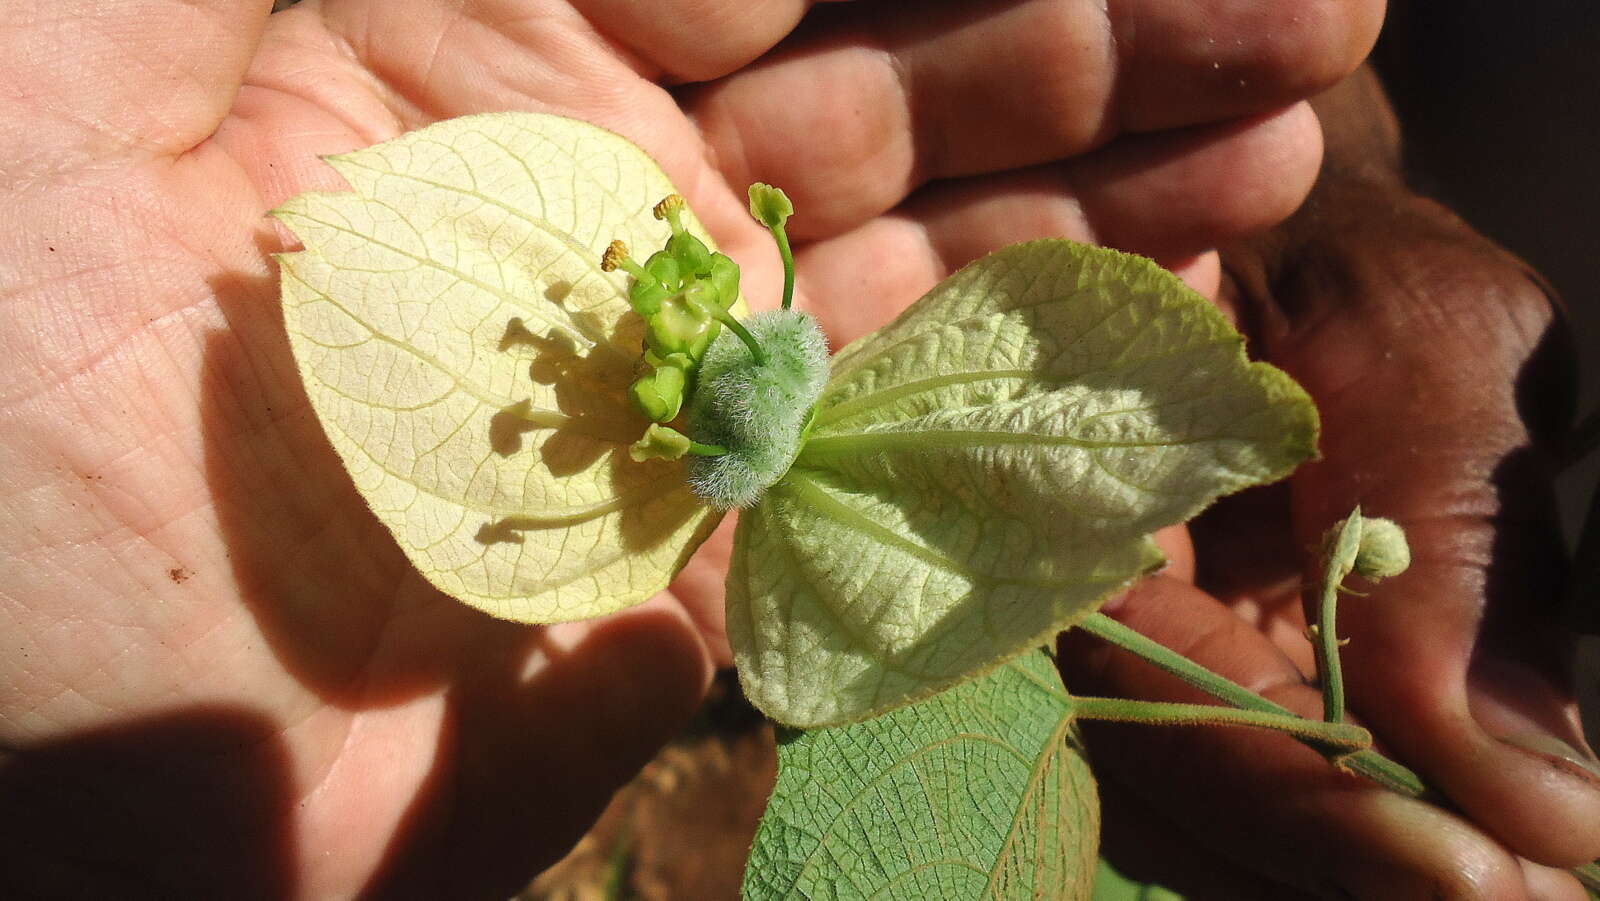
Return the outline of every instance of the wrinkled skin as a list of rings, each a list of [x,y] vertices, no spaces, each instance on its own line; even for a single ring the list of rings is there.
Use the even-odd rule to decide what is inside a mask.
[[[340,187],[316,156],[366,146],[443,117],[504,108],[567,113],[620,131],[653,153],[746,275],[746,295],[771,305],[780,278],[766,232],[743,212],[743,186],[759,177],[794,198],[800,305],[817,313],[840,344],[881,323],[962,262],[1015,240],[1056,233],[1154,255],[1209,295],[1220,289],[1216,247],[1282,220],[1311,188],[1322,145],[1305,98],[1345,77],[1369,49],[1383,12],[1376,0],[1288,3],[942,4],[899,22],[890,3],[808,7],[799,0],[637,4],[615,0],[314,0],[269,18],[264,0],[67,1],[10,8],[0,28],[0,189],[9,227],[0,238],[0,550],[0,744],[0,804],[16,834],[0,848],[0,894],[81,897],[504,897],[569,846],[614,789],[686,720],[727,649],[719,627],[725,531],[660,599],[601,622],[538,629],[490,620],[429,590],[360,502],[308,410],[282,332],[271,253],[286,247],[262,213],[298,191]],[[1481,570],[1500,534],[1484,481],[1526,436],[1503,392],[1549,323],[1549,309],[1517,283],[1484,309],[1464,284],[1459,303],[1485,323],[1467,350],[1454,319],[1326,297],[1260,323],[1262,349],[1298,374],[1325,405],[1328,460],[1294,480],[1290,508],[1301,541],[1356,499],[1413,527],[1422,568],[1348,613],[1352,704],[1386,742],[1446,788],[1477,823],[1419,830],[1441,816],[1337,780],[1290,743],[1263,740],[1241,759],[1216,739],[1176,733],[1145,741],[1123,770],[1151,767],[1173,818],[1204,806],[1206,835],[1237,850],[1259,845],[1269,874],[1312,889],[1396,875],[1464,897],[1518,898],[1555,877],[1512,856],[1565,864],[1600,851],[1600,797],[1577,777],[1486,740],[1467,716],[1465,672],[1486,600]],[[1259,631],[1192,587],[1184,533],[1167,535],[1178,565],[1125,600],[1117,614],[1280,698],[1305,706],[1268,616]],[[1288,309],[1277,285],[1295,249],[1265,253],[1239,311]],[[1224,593],[1244,609],[1282,609],[1261,588],[1299,565],[1289,548]],[[1166,691],[1130,666],[1095,656],[1079,677],[1134,694]],[[1412,428],[1406,455],[1369,449],[1415,419],[1408,397],[1445,422],[1475,415],[1472,432]],[[1174,754],[1239,790],[1219,801],[1176,790]],[[1561,694],[1532,676],[1534,717],[1570,734]],[[1517,624],[1544,612],[1530,581],[1494,615]],[[1451,508],[1381,491],[1423,487],[1418,472],[1436,472]],[[1464,355],[1480,367],[1465,393],[1451,376]],[[1392,345],[1407,365],[1374,366],[1367,355]],[[1379,413],[1351,408],[1359,394],[1393,401]]]

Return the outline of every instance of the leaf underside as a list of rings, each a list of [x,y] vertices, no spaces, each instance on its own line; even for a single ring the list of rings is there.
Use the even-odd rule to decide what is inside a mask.
[[[780,744],[778,781],[744,872],[744,897],[750,901],[846,899],[1075,899],[1087,897],[1094,879],[1099,819],[1094,780],[1071,735],[1071,706],[1048,656],[1039,651],[1021,656],[985,676],[918,704],[863,723],[799,733]]]
[[[1314,453],[1318,418],[1309,397],[1281,371],[1245,359],[1242,339],[1213,306],[1149,260],[1057,239],[1011,246],[960,270],[887,326],[841,351],[806,445],[792,470],[740,524],[729,580],[728,629],[748,695],[778,721],[808,727],[860,720],[934,693],[1040,644],[1096,608],[1107,596],[1164,562],[1149,533],[1190,518],[1219,496],[1282,477]]]
[[[630,461],[626,449],[646,428],[627,397],[643,329],[626,302],[627,276],[599,270],[601,251],[615,238],[637,248],[661,247],[670,230],[650,209],[674,189],[653,161],[630,142],[600,128],[556,116],[504,113],[453,119],[367,149],[328,159],[354,191],[302,194],[273,213],[300,238],[306,250],[280,256],[284,313],[294,355],[313,407],[360,492],[422,574],[441,590],[492,615],[531,623],[595,617],[638,602],[661,590],[716,520],[686,488],[680,463]]]

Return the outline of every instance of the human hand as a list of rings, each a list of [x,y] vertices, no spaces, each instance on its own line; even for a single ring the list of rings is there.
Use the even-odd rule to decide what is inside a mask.
[[[1300,201],[1316,170],[1317,125],[1298,99],[1339,78],[1366,53],[1381,13],[1380,3],[1240,4],[1197,10],[1173,4],[945,3],[905,15],[889,4],[837,5],[809,12],[800,0],[694,4],[512,0],[311,0],[269,19],[266,0],[69,1],[18,6],[0,27],[5,234],[0,461],[6,652],[0,673],[0,803],[18,834],[0,846],[0,883],[21,895],[504,897],[575,838],[612,790],[688,717],[719,659],[722,543],[713,542],[667,595],[607,620],[539,629],[490,620],[427,588],[360,501],[310,413],[283,334],[271,253],[286,248],[264,212],[299,191],[342,187],[316,156],[369,145],[445,116],[525,108],[578,116],[630,136],[661,162],[724,248],[742,262],[757,305],[777,297],[777,266],[765,233],[744,214],[743,185],[758,178],[784,186],[795,201],[800,298],[841,344],[889,317],[959,264],[1015,240],[1058,233],[1155,255],[1207,291],[1219,272],[1207,248],[1280,219]]]
[[[1399,521],[1408,531],[1414,564],[1404,575],[1341,597],[1338,624],[1350,708],[1386,752],[1412,767],[1462,812],[1446,813],[1334,773],[1318,755],[1266,736],[1193,731],[1156,736],[1133,728],[1089,727],[1098,770],[1148,811],[1158,831],[1276,880],[1260,897],[1285,898],[1288,885],[1321,898],[1583,899],[1578,883],[1559,869],[1600,855],[1600,773],[1585,747],[1569,685],[1570,640],[1556,622],[1563,570],[1547,455],[1564,430],[1572,399],[1571,347],[1539,277],[1438,206],[1411,194],[1400,178],[1397,128],[1376,80],[1365,71],[1314,102],[1328,136],[1325,168],[1306,206],[1283,226],[1224,255],[1237,289],[1227,293],[1260,356],[1288,370],[1311,392],[1323,416],[1322,460],[1306,465],[1287,483],[1228,499],[1192,525],[1197,556],[1144,583],[1113,612],[1122,621],[1304,715],[1321,718],[1300,589],[1317,578],[1313,559],[1320,534],[1355,507]],[[1069,683],[1082,692],[1190,698],[1189,692],[1122,655],[1080,639],[1070,643]],[[1257,897],[1237,885],[1192,897]]]

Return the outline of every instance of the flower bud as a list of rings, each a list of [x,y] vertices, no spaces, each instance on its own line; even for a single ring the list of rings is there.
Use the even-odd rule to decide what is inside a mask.
[[[732,306],[738,296],[740,279],[740,269],[732,259],[720,253],[713,253],[711,257],[709,283],[714,290],[715,302],[718,307],[725,310]]]
[[[686,231],[673,234],[667,241],[666,249],[677,261],[684,279],[708,276],[711,271],[711,253],[704,243]]]
[[[682,368],[670,365],[657,368],[637,379],[630,387],[630,393],[636,406],[646,417],[654,422],[668,422],[676,417],[683,403],[686,383],[686,374]]]
[[[1411,561],[1409,546],[1403,529],[1394,521],[1384,518],[1362,518],[1359,544],[1354,563],[1354,571],[1368,580],[1378,581],[1398,575],[1408,569]]]

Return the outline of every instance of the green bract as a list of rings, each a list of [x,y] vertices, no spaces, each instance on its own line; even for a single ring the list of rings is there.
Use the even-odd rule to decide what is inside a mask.
[[[1242,339],[1213,306],[1149,260],[1058,239],[1007,247],[957,272],[886,326],[841,351],[796,465],[740,523],[729,581],[728,629],[746,691],[754,703],[780,721],[811,726],[858,720],[934,692],[1039,644],[1093,610],[1111,593],[1164,562],[1148,534],[1186,520],[1220,495],[1282,477],[1315,451],[1316,409],[1299,387],[1278,369],[1245,360]]]
[[[446,593],[496,616],[535,623],[595,617],[642,601],[663,589],[719,518],[686,487],[682,462],[633,462],[627,450],[648,424],[628,398],[645,332],[641,320],[630,312],[628,275],[601,271],[602,254],[615,238],[639,247],[662,247],[672,230],[651,208],[674,189],[656,164],[632,143],[592,125],[553,116],[494,114],[450,120],[361,151],[328,159],[354,191],[300,195],[273,212],[305,244],[305,250],[279,257],[286,328],[312,407],[361,493],[424,577]],[[700,227],[686,210],[686,227]]]
[[[300,196],[275,213],[307,246],[282,258],[286,325],[315,410],[362,493],[420,570],[444,591],[496,615],[535,623],[594,616],[638,602],[664,587],[717,518],[689,486],[720,505],[744,504],[728,584],[728,626],[747,695],[778,721],[808,726],[856,721],[933,694],[1037,646],[1162,560],[1148,534],[1190,517],[1219,495],[1282,476],[1314,451],[1317,415],[1303,391],[1279,371],[1245,360],[1241,339],[1210,304],[1148,260],[1055,239],[1008,247],[957,272],[887,326],[842,350],[821,386],[823,343],[798,312],[739,322],[734,264],[713,250],[656,165],[625,139],[573,120],[521,113],[455,119],[332,161],[355,191]],[[787,257],[782,192],[760,186],[750,197]],[[599,265],[611,241],[664,252],[611,273]],[[691,443],[665,426],[682,408]],[[708,313],[726,328],[698,331]]]

